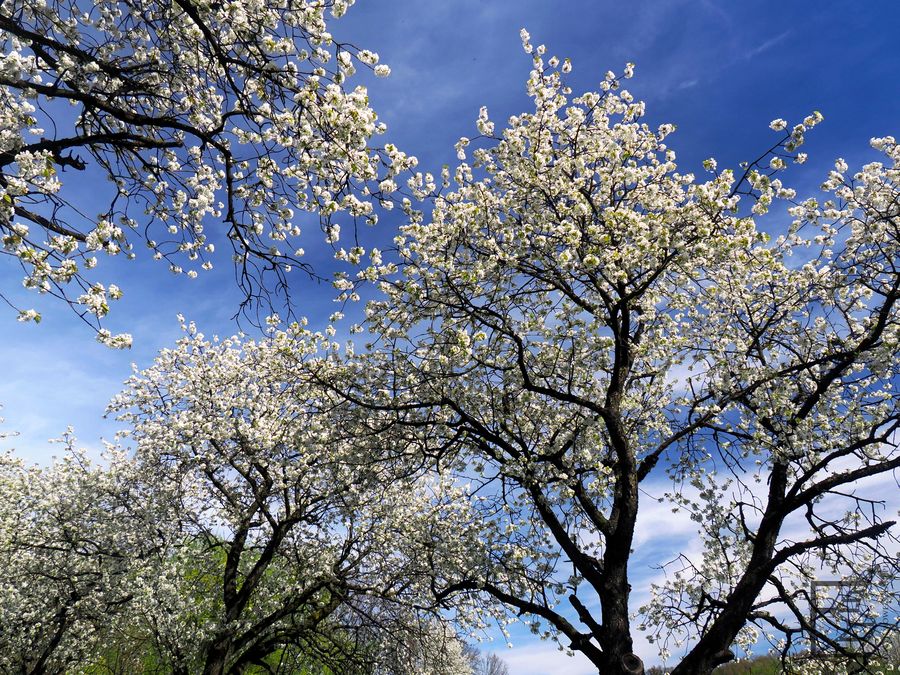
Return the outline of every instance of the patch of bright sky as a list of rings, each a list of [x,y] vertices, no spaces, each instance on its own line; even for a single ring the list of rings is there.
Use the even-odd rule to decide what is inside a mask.
[[[753,159],[774,140],[767,122],[780,116],[792,124],[818,108],[826,120],[807,137],[808,165],[790,172],[785,182],[812,194],[836,156],[844,156],[853,168],[875,156],[868,147],[869,137],[900,133],[900,51],[896,40],[900,3],[887,0],[866,2],[686,0],[648,0],[628,4],[617,0],[516,0],[361,0],[332,28],[336,38],[377,51],[393,71],[386,81],[363,76],[373,105],[390,128],[386,139],[420,158],[420,168],[437,173],[443,163],[455,163],[454,143],[460,136],[474,136],[478,107],[486,104],[497,123],[530,107],[523,88],[531,63],[520,47],[519,28],[527,27],[535,44],[546,43],[549,53],[573,59],[573,91],[594,89],[607,69],[619,71],[628,60],[638,65],[628,89],[647,102],[649,123],[674,122],[679,128],[668,144],[678,152],[681,169],[701,173],[701,160],[714,155],[722,168]],[[84,445],[98,448],[101,435],[110,438],[116,425],[101,418],[106,404],[130,373],[131,361],[143,366],[180,336],[176,314],[182,312],[206,333],[232,334],[238,299],[226,256],[214,271],[194,280],[173,276],[146,256],[137,262],[100,261],[127,295],[114,306],[106,327],[134,334],[135,345],[130,352],[113,352],[94,342],[92,333],[67,310],[20,290],[18,269],[8,262],[0,268],[0,285],[23,307],[37,306],[45,320],[39,325],[16,324],[13,311],[4,313],[0,343],[0,394],[7,430],[19,430],[20,437],[4,442],[31,460],[45,462],[55,450],[45,442],[72,424]],[[576,674],[594,672],[585,659],[568,659],[553,646],[516,631],[513,650],[487,644],[508,662],[514,675]],[[296,275],[297,314],[309,315],[313,327],[323,327],[334,308],[331,289]],[[665,539],[641,532],[641,548],[690,548],[692,532],[659,513],[667,531]],[[90,170],[82,176],[61,176],[78,190],[81,203],[89,206],[97,188]],[[367,235],[375,241],[389,242],[398,223],[395,211]],[[656,573],[643,555],[647,565],[633,569],[636,589]],[[308,252],[320,243],[314,222],[306,224]],[[651,647],[641,640],[637,651],[655,663]]]

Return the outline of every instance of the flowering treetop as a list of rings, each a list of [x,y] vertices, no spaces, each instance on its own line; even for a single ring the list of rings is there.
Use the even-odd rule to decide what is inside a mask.
[[[77,448],[71,431],[64,435],[65,455],[51,467],[28,466],[9,452],[0,456],[0,646],[0,669],[6,672],[62,672],[72,663],[91,662],[110,640],[134,593],[136,577],[133,561],[145,556],[155,542],[150,535],[166,525],[165,512],[154,508],[163,501],[139,484],[137,466],[122,452],[110,451],[105,467],[92,463],[85,452]]]

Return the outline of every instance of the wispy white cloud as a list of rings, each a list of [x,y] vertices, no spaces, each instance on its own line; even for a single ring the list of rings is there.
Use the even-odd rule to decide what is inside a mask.
[[[790,30],[786,30],[781,33],[748,50],[744,55],[744,59],[751,59],[767,51],[781,42],[791,35],[792,31]]]
[[[673,509],[672,503],[667,500],[661,502],[646,495],[642,495],[634,539],[634,545],[637,551],[642,547],[652,543],[658,543],[662,540],[675,540],[675,543],[682,542],[690,538],[696,533],[697,525],[684,509]],[[671,485],[667,485],[667,489],[671,489]]]

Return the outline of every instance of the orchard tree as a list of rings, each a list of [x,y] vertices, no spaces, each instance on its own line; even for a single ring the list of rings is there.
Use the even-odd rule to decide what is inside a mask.
[[[358,377],[342,383],[347,398],[377,410],[390,408],[449,474],[471,483],[472,509],[479,513],[482,549],[433,584],[439,600],[471,595],[530,619],[534,630],[585,656],[604,674],[637,672],[642,666],[633,653],[634,628],[647,629],[667,649],[684,644],[674,674],[707,674],[764,635],[786,655],[818,641],[837,653],[853,656],[845,642],[809,623],[809,582],[824,576],[865,583],[870,598],[886,608],[888,624],[897,613],[897,540],[883,498],[900,463],[897,447],[900,264],[900,147],[891,136],[871,141],[884,158],[852,173],[841,159],[825,180],[824,197],[801,200],[780,178],[788,163],[807,159],[798,149],[821,117],[817,112],[793,127],[778,119],[770,125],[778,135],[768,153],[736,174],[707,160],[708,180],[679,172],[667,140],[675,127],[643,123],[644,106],[620,85],[633,71],[607,74],[598,91],[573,97],[565,82],[570,62],[549,58],[522,33],[535,65],[526,85],[535,111],[517,116],[500,132],[482,108],[474,152],[465,138],[456,146],[462,163],[439,184],[419,176],[422,198],[432,193],[430,220],[414,213],[396,240],[400,265],[384,264],[367,272],[383,278],[384,299],[369,306],[370,351],[358,358]],[[652,497],[691,515],[703,540],[702,553],[681,555],[644,608],[632,603],[633,559],[640,506]],[[771,210],[765,230],[756,222]]]
[[[344,368],[331,337],[296,325],[256,342],[237,338],[208,340],[192,326],[174,349],[162,351],[152,367],[135,375],[111,406],[128,425],[142,479],[173,497],[171,534],[155,558],[143,564],[143,587],[135,589],[132,612],[145,627],[144,637],[173,672],[236,673],[265,664],[286,648],[345,672],[360,661],[381,672],[462,673],[461,645],[432,606],[427,552],[463,538],[441,530],[472,520],[452,487],[423,479],[418,453],[401,445],[402,437],[384,453],[372,448],[389,438],[392,419],[354,408],[316,382]]]
[[[113,634],[115,626],[125,618],[136,592],[133,561],[150,554],[148,546],[159,539],[153,535],[166,519],[152,507],[159,499],[148,499],[137,478],[134,464],[121,453],[110,452],[105,466],[95,466],[75,445],[75,438],[68,433],[64,438],[66,454],[49,468],[29,467],[9,453],[0,457],[0,673],[63,673],[72,663],[91,663]]]
[[[0,8],[0,231],[4,252],[23,267],[25,287],[65,299],[81,317],[96,327],[122,292],[115,279],[100,283],[90,271],[102,256],[123,255],[130,258],[145,246],[173,272],[193,277],[212,265],[214,247],[222,244],[231,247],[245,312],[289,298],[287,273],[294,267],[315,275],[297,241],[305,220],[315,213],[328,243],[339,241],[341,223],[376,222],[373,205],[397,188],[393,178],[416,162],[391,145],[375,151],[369,141],[385,129],[369,106],[365,87],[346,85],[359,65],[383,77],[390,72],[374,52],[335,42],[325,20],[342,16],[353,0],[195,2],[191,0],[103,0],[99,2],[12,0]],[[109,180],[108,200],[102,187],[87,199],[78,197],[86,181]],[[130,335],[113,336],[100,328],[98,338],[116,348],[130,345]],[[40,320],[36,310],[20,310],[19,320]]]

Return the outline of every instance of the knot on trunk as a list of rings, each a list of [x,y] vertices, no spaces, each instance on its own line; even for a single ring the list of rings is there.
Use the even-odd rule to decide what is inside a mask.
[[[641,659],[635,653],[628,653],[621,657],[621,664],[624,670],[624,672],[630,675],[644,675],[644,665]]]

